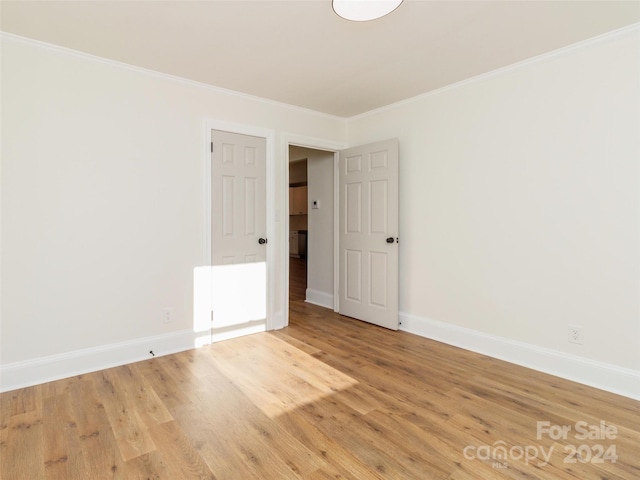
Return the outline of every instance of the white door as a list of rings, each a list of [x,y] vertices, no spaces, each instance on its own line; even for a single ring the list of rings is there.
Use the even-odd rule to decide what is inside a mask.
[[[211,202],[212,221],[211,244],[212,274],[212,329],[230,332],[225,338],[233,336],[233,330],[240,326],[246,329],[246,324],[261,325],[265,323],[266,316],[266,138],[212,130],[211,163]]]
[[[398,140],[395,139],[357,147],[341,151],[339,157],[339,313],[391,329],[398,330]]]

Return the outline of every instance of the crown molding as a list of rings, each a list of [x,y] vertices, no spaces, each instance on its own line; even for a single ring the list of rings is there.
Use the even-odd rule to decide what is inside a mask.
[[[290,104],[224,88],[174,75],[161,72],[133,65],[80,51],[57,45],[9,33],[0,31],[0,45],[4,42],[28,46],[60,55],[102,64],[159,79],[190,87],[200,88],[213,93],[236,97],[241,99],[292,110],[318,117],[346,122],[346,118]]]
[[[581,49],[619,37],[640,32],[640,23],[634,23],[634,24],[618,29],[548,52],[484,73],[411,97],[407,99],[403,100],[356,115],[345,118],[349,122],[362,119],[418,102],[427,98],[471,84],[481,82],[491,78],[522,69],[532,65],[545,62],[564,56]]]

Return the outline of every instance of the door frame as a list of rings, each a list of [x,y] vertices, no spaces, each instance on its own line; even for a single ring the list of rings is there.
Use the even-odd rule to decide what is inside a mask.
[[[284,326],[289,325],[289,266],[290,260],[289,255],[288,234],[289,227],[288,214],[290,209],[288,192],[289,184],[289,147],[294,146],[322,150],[333,154],[334,212],[334,277],[333,308],[336,313],[339,309],[339,298],[338,247],[339,232],[338,178],[339,152],[349,147],[346,144],[310,137],[287,133],[282,135],[282,148],[285,160],[282,170],[282,189],[281,193],[283,200],[285,221],[281,222],[283,226],[282,235],[284,246],[284,260],[282,264],[282,276],[284,283],[282,303],[284,310]]]
[[[204,202],[203,223],[204,227],[203,240],[203,259],[206,266],[212,266],[211,249],[212,210],[211,205],[212,199],[211,176],[211,154],[212,130],[226,131],[231,133],[264,138],[266,143],[266,220],[266,239],[275,239],[275,204],[274,200],[275,188],[275,170],[274,166],[275,152],[275,134],[274,130],[264,128],[246,124],[242,124],[207,118],[203,122],[203,176]],[[274,264],[277,242],[272,241],[266,243],[266,269],[267,273],[266,294],[266,330],[272,330],[277,327],[274,318],[274,297],[276,281]]]

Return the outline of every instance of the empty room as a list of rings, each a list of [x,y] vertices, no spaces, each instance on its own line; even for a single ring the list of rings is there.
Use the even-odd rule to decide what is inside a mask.
[[[0,479],[49,479],[417,479],[640,479],[640,1],[294,0],[214,1],[0,0],[0,295]]]

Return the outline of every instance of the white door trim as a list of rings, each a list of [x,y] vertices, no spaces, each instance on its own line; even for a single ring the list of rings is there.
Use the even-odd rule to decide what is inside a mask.
[[[283,133],[282,138],[282,148],[285,160],[281,173],[282,185],[282,216],[285,220],[281,222],[281,238],[288,240],[288,226],[289,198],[288,194],[289,182],[289,146],[295,146],[322,150],[334,153],[334,253],[334,304],[334,311],[338,311],[339,290],[338,275],[338,213],[338,152],[346,148],[348,144],[288,133]],[[284,283],[281,300],[284,307],[283,326],[287,326],[289,322],[289,250],[288,242],[284,241],[282,247],[283,261],[281,266]]]
[[[203,158],[204,206],[203,261],[206,266],[212,266],[211,249],[211,229],[212,225],[211,216],[211,202],[212,198],[211,181],[211,129],[264,138],[266,142],[266,233],[268,241],[266,245],[267,280],[267,306],[266,329],[271,330],[278,327],[274,321],[276,270],[274,262],[276,248],[274,204],[275,182],[274,166],[275,152],[275,132],[272,130],[245,124],[241,124],[213,119],[203,119],[203,147],[202,154]]]

